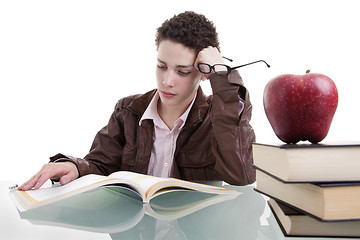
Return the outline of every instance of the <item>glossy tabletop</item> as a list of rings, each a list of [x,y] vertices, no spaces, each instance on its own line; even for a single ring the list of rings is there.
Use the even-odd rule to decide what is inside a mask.
[[[276,222],[272,220],[273,216],[266,202],[266,198],[254,190],[254,185],[241,187],[227,186],[237,190],[240,194],[235,197],[215,197],[205,194],[189,192],[175,193],[168,196],[160,197],[149,206],[123,193],[119,193],[104,188],[92,191],[52,204],[25,212],[19,213],[8,194],[9,186],[14,183],[7,181],[0,181],[0,239],[53,239],[146,239],[224,239],[302,239],[300,238],[285,238]]]

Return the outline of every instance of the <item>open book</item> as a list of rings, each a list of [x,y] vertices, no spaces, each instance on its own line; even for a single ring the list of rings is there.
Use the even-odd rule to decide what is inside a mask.
[[[236,190],[220,187],[186,181],[173,178],[161,178],[125,171],[119,171],[106,176],[92,174],[81,177],[65,185],[42,188],[36,190],[20,191],[18,190],[10,191],[10,195],[19,211],[24,211],[64,199],[80,193],[95,189],[99,187],[113,185],[119,185],[130,189],[134,192],[137,193],[145,204],[155,197],[168,192],[189,190],[215,194],[239,194]]]
[[[56,226],[101,233],[118,233],[127,231],[133,228],[148,216],[152,216],[151,221],[162,220],[174,220],[187,217],[193,213],[205,208],[210,208],[215,209],[218,204],[229,200],[236,199],[238,195],[232,194],[212,194],[195,191],[177,191],[159,196],[147,203],[143,203],[139,201],[132,191],[126,188],[115,186],[109,187],[100,187],[59,201],[26,211],[19,212],[21,218],[30,221],[32,224]]]

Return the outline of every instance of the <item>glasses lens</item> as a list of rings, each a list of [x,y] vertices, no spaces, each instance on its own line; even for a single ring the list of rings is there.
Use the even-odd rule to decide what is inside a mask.
[[[199,62],[198,67],[200,72],[203,73],[207,74],[211,72],[211,69],[209,65],[208,64],[200,63]]]
[[[215,65],[214,66],[214,70],[216,74],[221,75],[227,75],[229,72],[228,66],[221,64],[217,64]]]

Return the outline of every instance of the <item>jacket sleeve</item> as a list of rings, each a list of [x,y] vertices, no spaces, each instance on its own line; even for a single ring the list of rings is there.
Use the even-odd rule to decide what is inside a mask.
[[[213,97],[210,112],[211,122],[215,137],[216,145],[212,150],[216,158],[215,168],[223,180],[230,184],[239,185],[252,184],[255,180],[255,171],[252,166],[253,162],[252,153],[252,142],[255,142],[255,134],[253,129],[249,122],[251,118],[252,107],[247,89],[244,87],[242,79],[237,71],[233,71],[227,76],[220,76],[214,73],[210,77],[210,81],[213,92]]]
[[[59,162],[68,161],[72,162],[77,166],[79,173],[79,177],[92,173],[93,174],[108,175],[113,172],[120,170],[123,148],[125,140],[124,139],[123,129],[121,121],[120,112],[122,101],[120,100],[117,104],[114,111],[111,116],[107,125],[99,131],[96,135],[94,139],[90,150],[88,154],[83,158],[79,158],[67,155],[62,154],[58,154],[50,158],[50,162]]]

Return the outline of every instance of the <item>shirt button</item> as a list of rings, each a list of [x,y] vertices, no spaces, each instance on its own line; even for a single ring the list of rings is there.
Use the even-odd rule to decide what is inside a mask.
[[[168,163],[164,163],[164,167],[168,167]]]

